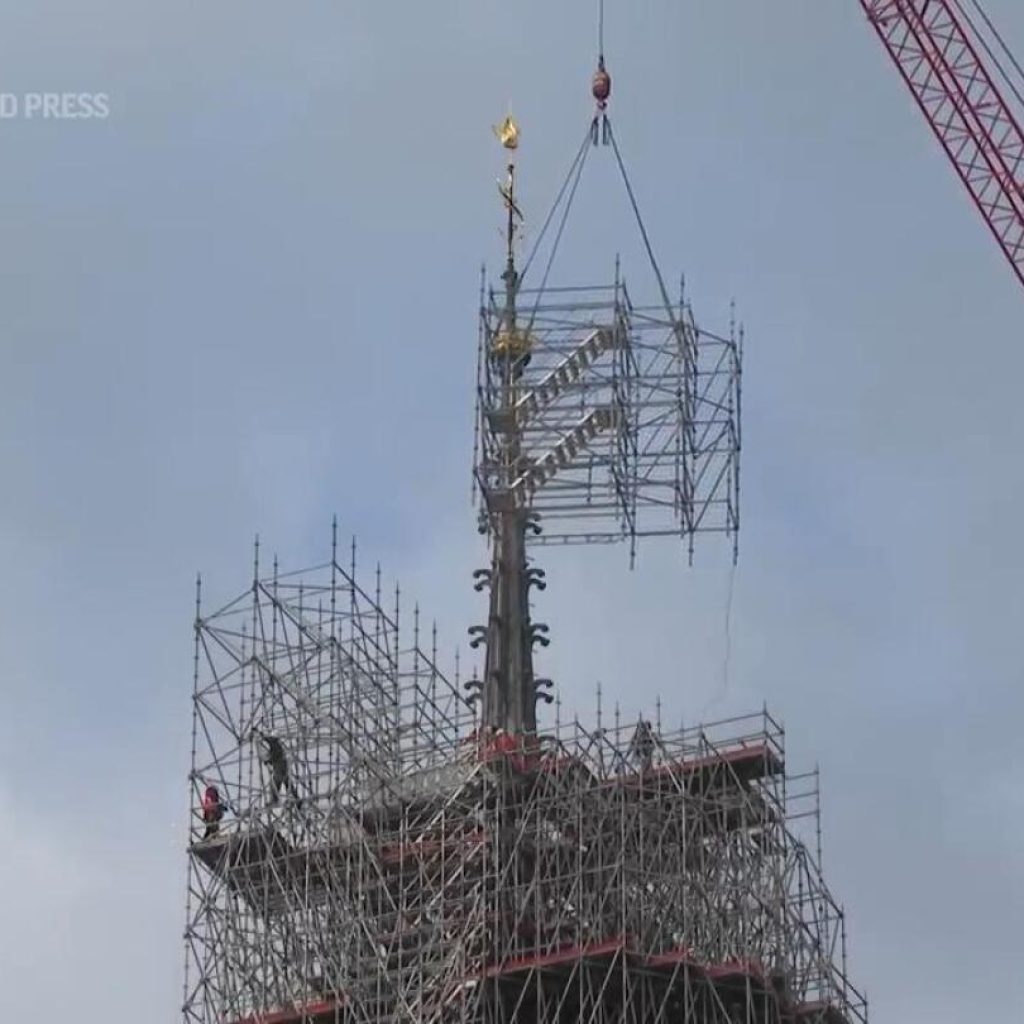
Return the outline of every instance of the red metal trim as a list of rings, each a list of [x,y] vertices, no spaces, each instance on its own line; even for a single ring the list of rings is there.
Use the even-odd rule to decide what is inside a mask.
[[[344,1000],[325,1000],[306,1004],[302,1007],[277,1010],[268,1013],[251,1015],[240,1019],[234,1024],[290,1024],[301,1021],[305,1018],[322,1016],[329,1013],[333,1013],[342,1007]]]
[[[763,765],[765,774],[780,774],[784,768],[782,762],[772,748],[764,744],[757,744],[745,747],[740,747],[691,759],[683,759],[656,766],[646,771],[628,776],[619,781],[636,782],[680,775],[689,776],[726,766],[735,768],[746,765]]]
[[[480,850],[488,840],[484,830],[475,830],[454,838],[448,837],[437,839],[424,839],[402,843],[387,843],[379,848],[378,855],[382,863],[390,865],[407,861],[418,861],[451,850]]]
[[[740,976],[753,979],[762,984],[766,983],[762,964],[755,960],[735,960],[717,964],[709,965],[704,968],[705,973],[710,979],[715,980]]]
[[[746,747],[740,747],[690,760],[685,760],[669,766],[688,774],[723,765],[755,764],[763,761],[767,772],[776,773],[782,771],[782,765],[777,755],[766,744],[759,744]]]
[[[562,966],[584,960],[617,955],[627,947],[628,941],[625,936],[583,946],[574,944],[561,947],[547,954],[524,956],[510,959],[500,964],[491,965],[483,970],[482,977],[487,977],[551,966]]]
[[[982,61],[977,47],[949,0],[931,0],[922,6],[907,0],[860,0],[863,9],[1021,283],[1024,284],[1024,132]]]
[[[702,965],[693,958],[693,951],[687,946],[646,957],[644,961],[645,966],[652,968],[671,967],[681,964],[696,970],[703,970]]]

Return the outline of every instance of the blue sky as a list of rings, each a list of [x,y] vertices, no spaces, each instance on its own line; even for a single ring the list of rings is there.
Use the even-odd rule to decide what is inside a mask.
[[[75,1006],[85,1024],[175,1018],[180,1003],[193,576],[202,569],[212,601],[245,588],[255,532],[291,566],[323,554],[332,514],[438,623],[452,650],[481,612],[468,575],[483,556],[468,500],[478,267],[501,259],[494,185],[501,158],[488,129],[511,105],[523,124],[523,203],[536,225],[584,131],[594,53],[594,4],[580,0],[389,5],[352,2],[139,5],[125,0],[51,1],[0,10],[0,91],[108,92],[112,111],[105,121],[0,120],[3,172],[0,193],[0,565],[0,1012]],[[1022,497],[1021,292],[853,0],[608,3],[607,42],[616,129],[666,273],[686,272],[690,295],[705,322],[724,322],[733,297],[746,324],[743,531],[731,621],[730,673],[724,677],[728,558],[711,549],[693,571],[673,548],[646,551],[631,575],[623,551],[561,552],[544,558],[551,582],[540,609],[555,638],[543,661],[568,704],[587,705],[596,680],[633,710],[661,695],[671,718],[769,707],[786,722],[791,761],[823,768],[827,874],[848,910],[853,975],[871,997],[875,1019],[974,1020],[1022,1003],[1023,840],[1019,724],[1024,708],[1019,630],[1024,549],[1017,523]],[[605,153],[598,153],[561,269],[576,281],[606,278],[616,250],[642,280],[630,217]],[[1012,0],[989,0],[988,9],[1018,52],[1024,51],[1024,11]]]

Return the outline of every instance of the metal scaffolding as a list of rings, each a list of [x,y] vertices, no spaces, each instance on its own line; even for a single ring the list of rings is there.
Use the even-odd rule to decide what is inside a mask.
[[[228,811],[211,836],[197,809],[190,840],[185,1020],[189,1022],[474,1022],[571,1021],[864,1022],[866,1004],[847,979],[843,913],[822,880],[816,776],[788,773],[781,726],[767,713],[683,729],[596,712],[591,725],[556,721],[533,736],[495,735],[484,730],[457,683],[438,668],[434,632],[382,605],[379,571],[370,593],[357,584],[354,564],[340,565],[335,545],[329,563],[306,572],[259,574],[241,597],[211,614],[197,606],[192,807],[198,809],[205,786],[215,784]],[[282,789],[260,751],[260,734],[277,737],[287,755],[288,785]]]
[[[640,537],[670,536],[684,540],[692,559],[697,532],[720,533],[732,539],[734,555],[739,526],[739,426],[741,346],[735,326],[724,336],[699,327],[680,289],[678,303],[635,307],[618,267],[610,285],[571,288],[517,289],[521,343],[528,346],[529,358],[516,374],[509,412],[503,411],[503,364],[491,357],[508,335],[506,298],[490,290],[482,304],[478,369],[475,478],[485,495],[494,490],[509,416],[518,430],[521,464],[510,487],[514,505],[535,511],[542,529],[526,536],[533,545],[627,541],[632,560]]]
[[[514,253],[520,212],[511,155],[500,191],[508,215],[502,289],[482,289],[474,473],[490,563],[475,573],[477,590],[488,590],[487,621],[470,629],[472,648],[484,647],[482,673],[463,684],[439,668],[435,635],[401,617],[398,596],[386,611],[378,572],[369,591],[357,582],[354,554],[342,565],[334,532],[329,561],[306,572],[262,574],[257,553],[251,587],[224,608],[205,614],[197,597],[187,956],[184,1008],[186,1024],[386,1024],[404,1020],[414,1024],[852,1024],[866,1021],[866,1003],[847,979],[843,913],[822,881],[816,775],[787,775],[782,729],[768,713],[677,730],[596,710],[590,722],[537,719],[538,703],[552,703],[551,682],[534,674],[534,647],[548,645],[547,626],[532,619],[531,589],[544,590],[544,573],[531,559],[536,543],[626,541],[633,555],[642,536],[678,536],[691,554],[697,533],[723,534],[734,546],[739,523],[740,343],[736,330],[717,335],[699,327],[686,301],[669,299],[605,112],[611,81],[602,59],[593,87],[598,109],[573,167],[556,245],[588,150],[604,141],[614,149],[658,285],[658,305],[634,305],[618,267],[609,286],[564,289],[546,285],[554,249],[539,287],[526,288]],[[498,132],[508,155],[518,147],[519,128],[509,117]]]

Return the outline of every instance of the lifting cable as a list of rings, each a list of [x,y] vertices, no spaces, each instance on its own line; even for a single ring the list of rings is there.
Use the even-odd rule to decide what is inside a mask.
[[[571,168],[570,175],[572,182],[560,220],[545,267],[544,274],[538,287],[529,322],[527,334],[532,330],[542,300],[549,276],[567,221],[568,217],[582,174],[586,159],[586,155],[589,151],[589,139],[585,138],[578,157],[574,176]],[[553,214],[556,207],[552,207]]]
[[[586,134],[572,162],[527,259],[520,277],[521,284],[536,257],[550,226],[564,199],[565,203],[533,305],[528,330],[533,327],[585,165],[589,149],[600,142],[611,146],[647,256],[657,282],[661,300],[670,319],[674,320],[672,303],[644,221],[616,138],[606,109],[612,81],[605,68],[604,53],[604,0],[598,0],[598,67],[594,77],[592,92],[597,103],[597,109],[590,123]]]
[[[538,253],[550,225],[565,195],[567,189],[571,188],[569,197],[544,275],[544,281],[546,281],[568,213],[590,146],[590,127],[574,158],[567,174],[547,215],[535,242],[531,249],[520,276],[520,284],[524,278]],[[539,290],[544,290],[542,284]]]
[[[954,4],[992,61],[1006,85],[1024,110],[1024,70],[982,6],[979,0],[967,0],[984,23],[996,44],[1017,74],[1016,81],[991,45],[988,38],[980,31],[971,15],[966,9],[964,0],[953,0]]]
[[[604,114],[604,125],[606,129],[606,136],[610,143],[627,192],[636,221],[641,234],[646,252],[657,281],[663,303],[671,321],[675,319],[672,306],[660,267],[658,263],[629,178],[609,119]]]

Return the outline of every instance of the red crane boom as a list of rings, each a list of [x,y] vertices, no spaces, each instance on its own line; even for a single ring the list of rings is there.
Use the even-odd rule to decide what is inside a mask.
[[[1024,285],[1024,134],[1017,119],[981,58],[981,47],[958,0],[859,0],[868,17],[1018,277]]]

